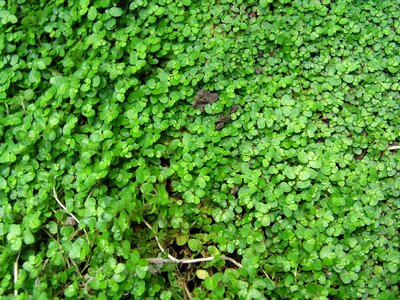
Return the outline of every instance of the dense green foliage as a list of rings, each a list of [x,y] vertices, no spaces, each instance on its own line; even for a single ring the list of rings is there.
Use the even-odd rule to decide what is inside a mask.
[[[224,299],[399,299],[400,271],[399,233],[400,221],[400,155],[396,146],[400,138],[400,71],[400,1],[234,0],[200,1],[145,0],[125,1],[101,0],[52,1],[0,0],[0,294],[1,298],[36,299],[58,298],[129,299]],[[215,256],[211,261],[186,264],[148,261],[168,254],[176,258],[194,259]],[[199,102],[201,97],[214,97],[210,103]]]

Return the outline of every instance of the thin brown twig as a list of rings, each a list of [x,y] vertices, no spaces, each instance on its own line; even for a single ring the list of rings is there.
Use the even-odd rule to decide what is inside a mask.
[[[185,281],[182,281],[182,284],[185,291],[189,300],[192,300],[193,298],[193,297],[190,291],[189,290],[187,285]]]

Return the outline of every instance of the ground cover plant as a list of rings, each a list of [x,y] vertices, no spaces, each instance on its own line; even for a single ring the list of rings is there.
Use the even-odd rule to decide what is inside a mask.
[[[154,0],[119,1],[109,0],[53,1],[0,0],[0,296],[4,299],[399,299],[400,273],[399,231],[400,219],[399,89],[400,37],[400,2],[394,1],[209,0]]]

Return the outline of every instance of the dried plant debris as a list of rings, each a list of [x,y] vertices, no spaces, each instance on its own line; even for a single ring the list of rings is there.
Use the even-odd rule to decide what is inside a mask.
[[[216,102],[219,98],[219,94],[215,92],[211,92],[202,89],[198,91],[196,95],[195,100],[192,105],[193,105],[193,107],[197,108],[202,112],[204,112],[204,109],[207,104],[211,104]]]
[[[219,119],[216,123],[216,128],[217,130],[221,130],[231,119],[231,115],[235,112],[237,111],[239,106],[236,104],[232,106],[229,112],[226,116],[223,114],[221,115]]]

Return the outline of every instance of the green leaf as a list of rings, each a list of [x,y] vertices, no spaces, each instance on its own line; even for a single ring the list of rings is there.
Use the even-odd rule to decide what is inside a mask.
[[[33,83],[37,84],[40,83],[41,79],[41,73],[35,69],[32,69],[29,73],[29,77],[28,77],[30,82]]]
[[[88,20],[92,21],[96,19],[97,14],[97,10],[95,6],[91,6],[88,11]]]
[[[186,244],[187,243],[189,239],[188,235],[180,235],[176,237],[176,242],[178,246],[182,246]]]
[[[148,179],[150,175],[150,170],[149,170],[145,167],[141,167],[136,170],[136,179],[138,183],[142,183]]]
[[[121,263],[118,263],[115,268],[114,270],[115,274],[117,274],[122,273],[125,269],[125,265]]]
[[[223,275],[221,273],[217,273],[210,277],[206,277],[204,281],[203,280],[203,284],[206,288],[207,289],[211,291],[216,289],[217,288],[219,283],[222,279]]]
[[[109,7],[110,3],[110,0],[96,0],[94,4],[97,8],[105,8]]]
[[[296,183],[296,187],[298,187],[300,189],[304,189],[308,188],[311,184],[311,181],[309,180],[301,180],[303,181],[299,181]]]
[[[15,237],[11,239],[9,239],[9,241],[11,245],[11,249],[14,251],[19,251],[21,249],[22,245],[22,239],[19,237]]]
[[[16,236],[20,236],[21,234],[21,226],[18,224],[11,224],[9,228],[9,235]]]
[[[311,253],[314,249],[315,244],[315,240],[311,239],[312,240],[308,240],[303,243],[303,248],[309,253]],[[325,251],[324,254],[322,255],[325,255]]]
[[[7,181],[2,177],[0,177],[0,190],[5,190],[7,186]]]
[[[69,253],[69,255],[71,259],[78,259],[81,261],[83,261],[89,253],[90,252],[90,248],[86,240],[82,238],[78,238],[77,240],[72,243],[71,249]]]
[[[76,295],[79,289],[77,282],[75,282],[71,284],[64,290],[64,295],[67,297],[72,297]]]
[[[296,178],[296,176],[294,168],[289,166],[286,166],[284,170],[284,175],[288,177],[288,178],[292,180]]]
[[[395,300],[396,298],[395,294],[393,294],[395,293],[389,290],[384,290],[386,291],[383,291],[378,294],[376,299],[379,300]]]
[[[312,174],[311,169],[305,168],[304,169],[300,171],[299,175],[299,179],[303,181],[308,180],[311,176]]]
[[[264,280],[266,284],[266,288],[269,290],[274,290],[276,285],[275,286],[275,282],[269,278],[265,278]]]
[[[24,243],[28,245],[34,243],[35,240],[33,235],[29,230],[25,230],[23,236]]]
[[[199,241],[195,239],[189,239],[188,244],[189,247],[191,251],[196,252],[201,251],[201,250],[203,247],[202,243]]]
[[[266,250],[266,246],[265,242],[259,242],[257,243],[256,243],[253,245],[254,249],[257,253],[264,253]]]
[[[149,268],[146,261],[144,260],[140,260],[139,264],[136,266],[135,270],[137,275],[140,279],[144,279],[146,276],[149,269]]]
[[[255,205],[256,210],[264,214],[268,213],[270,209],[268,205],[260,202],[256,202]]]
[[[200,270],[202,269],[196,271],[196,275],[199,279],[203,280],[208,277],[209,277],[209,273],[205,270]]]
[[[340,279],[341,279],[343,283],[348,284],[353,280],[351,279],[348,271],[347,270],[343,270],[340,274]]]
[[[270,4],[268,3],[272,3],[273,0],[260,0],[260,6],[264,8],[268,6]]]
[[[111,8],[107,11],[111,16],[115,17],[119,17],[123,14],[123,10],[121,8],[117,7],[113,7]]]

